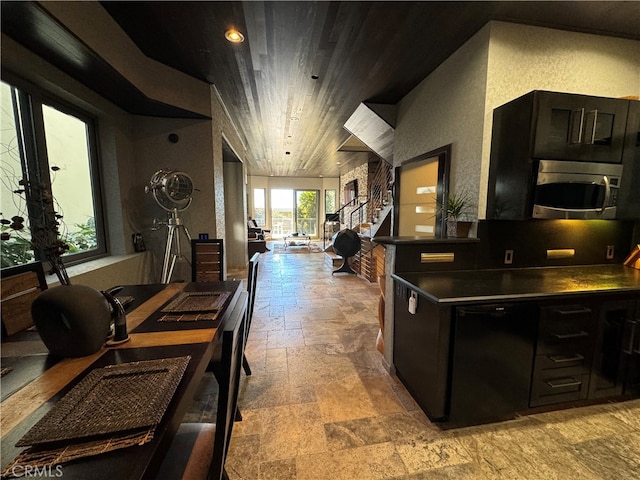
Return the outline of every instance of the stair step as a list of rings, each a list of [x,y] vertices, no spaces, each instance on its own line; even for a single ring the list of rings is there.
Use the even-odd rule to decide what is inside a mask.
[[[338,267],[343,264],[342,263],[343,261],[342,257],[341,257],[337,255],[333,252],[325,252],[325,262],[329,265],[333,267]]]

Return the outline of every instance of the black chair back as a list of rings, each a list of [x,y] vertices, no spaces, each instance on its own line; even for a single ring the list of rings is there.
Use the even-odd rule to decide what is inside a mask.
[[[219,387],[218,408],[216,416],[216,428],[214,440],[213,455],[210,473],[210,478],[218,480],[225,477],[224,465],[228,450],[237,409],[240,377],[246,332],[247,306],[247,293],[243,292],[240,296],[235,308],[225,323],[222,338],[221,368],[218,376]]]
[[[257,281],[258,273],[258,269],[260,254],[256,252],[251,258],[249,262],[248,275],[247,291],[249,295],[248,302],[248,319],[247,332],[249,329],[251,324],[255,300]]]
[[[259,259],[260,253],[255,253],[251,258],[249,262],[247,290],[248,298],[247,317],[245,337],[245,348],[248,337],[252,320],[255,300],[257,282]],[[252,373],[250,366],[246,357],[243,352],[243,367],[246,375],[251,375]]]
[[[224,280],[224,244],[223,239],[191,239],[192,259],[192,281],[201,281],[203,282]]]

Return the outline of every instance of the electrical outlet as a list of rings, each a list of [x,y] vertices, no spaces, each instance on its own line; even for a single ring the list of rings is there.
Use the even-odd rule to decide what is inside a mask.
[[[505,250],[504,260],[504,264],[509,265],[513,263],[513,258],[514,250]]]
[[[615,247],[612,245],[608,245],[606,249],[606,259],[610,260],[614,258],[615,251]]]

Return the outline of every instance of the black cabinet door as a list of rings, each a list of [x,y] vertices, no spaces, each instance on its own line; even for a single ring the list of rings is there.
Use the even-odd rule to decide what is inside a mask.
[[[640,185],[640,101],[629,101],[629,112],[626,133],[625,144],[623,152],[623,173],[618,198],[617,219],[640,219],[640,196],[638,193],[638,185]]]
[[[625,360],[625,380],[624,393],[635,396],[640,396],[640,300],[634,302],[629,311],[631,315],[627,320],[627,333],[623,341],[623,353]]]
[[[537,327],[538,309],[534,304],[515,304],[481,305],[456,308],[453,342],[450,404],[449,419],[451,423],[463,425],[510,417],[517,411],[526,410],[529,405],[530,387]]]
[[[623,393],[624,384],[625,356],[623,352],[623,344],[625,339],[629,334],[628,320],[631,314],[632,301],[607,301],[600,306],[600,314],[597,339],[592,370],[589,392],[589,398],[604,398],[619,395]]]
[[[596,346],[592,371],[589,398],[605,398],[618,396],[622,394],[640,395],[640,301],[634,299],[603,302],[600,308],[600,317],[598,339]]]
[[[440,307],[424,298],[418,296],[415,314],[409,313],[408,300],[411,290],[406,286],[396,281],[394,285],[395,290],[394,301],[394,356],[393,361],[397,375],[426,414],[433,420],[443,420],[446,412],[446,402],[449,346],[450,338],[450,307]]]
[[[622,99],[616,99],[550,92],[539,92],[537,115],[533,153],[533,158],[615,163],[621,163],[629,101]]]

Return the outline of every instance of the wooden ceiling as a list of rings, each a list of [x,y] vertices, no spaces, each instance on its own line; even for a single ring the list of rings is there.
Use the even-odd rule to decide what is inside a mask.
[[[271,2],[172,2],[168,1],[120,2],[107,1],[101,4],[147,56],[206,82],[215,84],[248,149],[247,166],[250,175],[301,176],[337,176],[355,154],[337,150],[349,136],[343,125],[362,101],[395,104],[491,19],[640,39],[640,10],[636,2],[480,2],[324,2],[293,1]],[[223,32],[234,26],[246,36],[243,44],[231,44],[225,40]],[[5,31],[5,4],[15,2],[3,2],[3,31]]]

